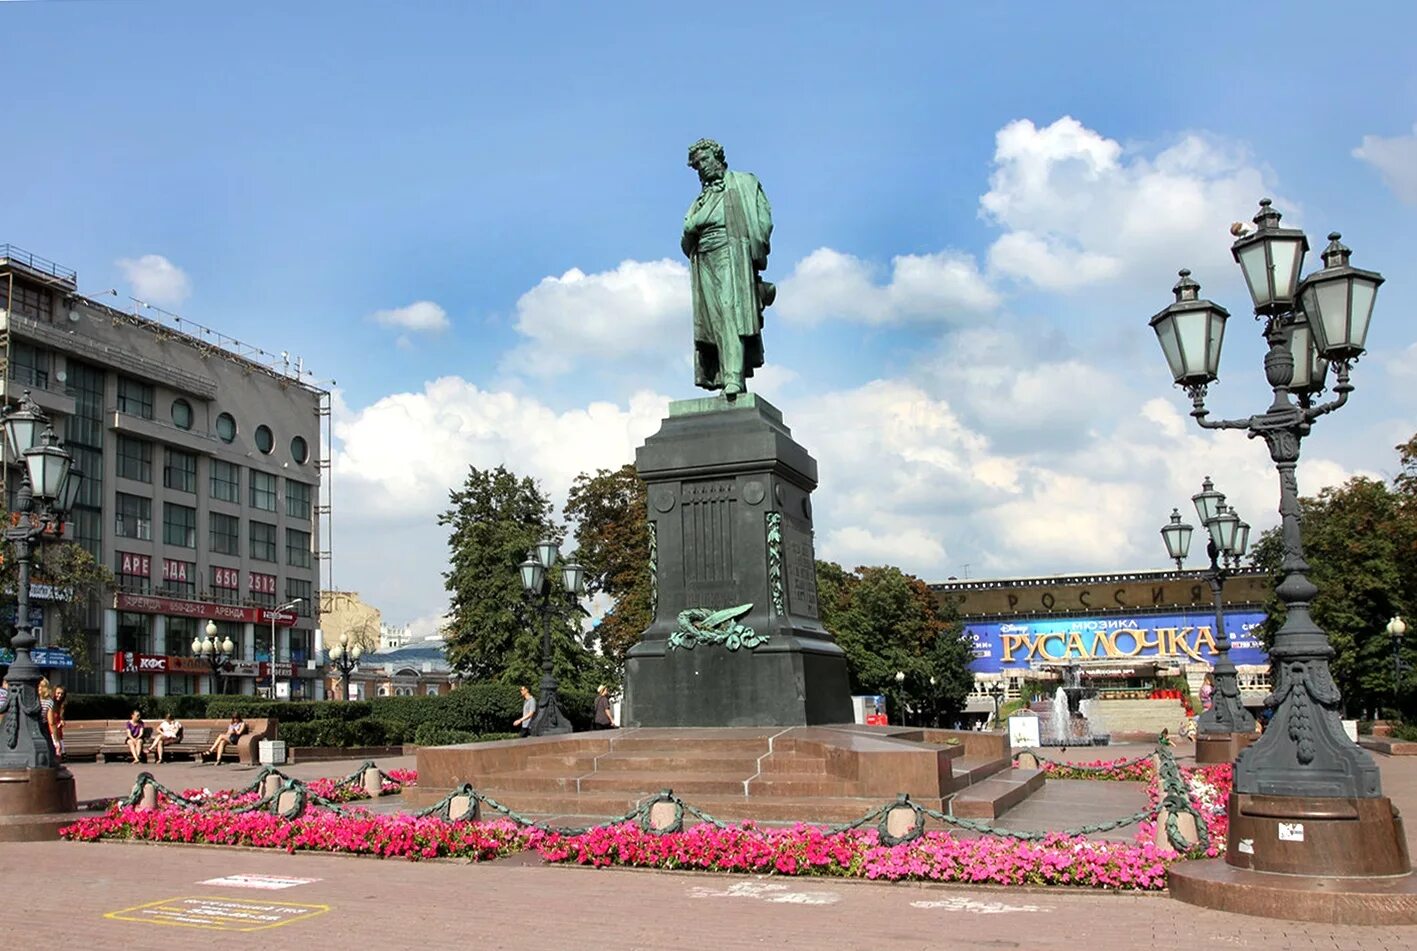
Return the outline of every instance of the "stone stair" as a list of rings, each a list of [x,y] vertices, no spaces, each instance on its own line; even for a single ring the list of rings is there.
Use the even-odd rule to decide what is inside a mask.
[[[800,727],[783,730],[631,729],[454,747],[425,748],[419,751],[420,784],[406,793],[411,805],[431,804],[462,781],[519,813],[541,816],[601,818],[624,815],[647,797],[669,789],[689,803],[722,820],[841,822],[854,820],[905,792],[922,805],[941,810],[974,817],[995,817],[1041,785],[1042,773],[1014,769],[1005,735],[848,725],[839,727]]]

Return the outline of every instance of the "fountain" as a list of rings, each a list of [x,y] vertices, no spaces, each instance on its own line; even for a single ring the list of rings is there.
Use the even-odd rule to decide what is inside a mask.
[[[1094,714],[1091,690],[1082,684],[1082,670],[1078,665],[1070,664],[1060,668],[1061,685],[1055,690],[1051,703],[1038,711],[1043,721],[1040,725],[1041,743],[1050,746],[1087,745],[1106,745],[1110,738]]]

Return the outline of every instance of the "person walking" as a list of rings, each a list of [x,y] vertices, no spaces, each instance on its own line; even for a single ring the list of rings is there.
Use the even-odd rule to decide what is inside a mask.
[[[520,736],[524,738],[530,735],[531,725],[537,710],[537,703],[535,698],[525,685],[519,687],[520,694],[523,699],[522,715],[513,721],[513,725],[519,728]]]
[[[613,720],[611,704],[608,694],[608,687],[603,684],[598,687],[595,700],[593,721],[592,726],[593,730],[613,729],[615,725]]]

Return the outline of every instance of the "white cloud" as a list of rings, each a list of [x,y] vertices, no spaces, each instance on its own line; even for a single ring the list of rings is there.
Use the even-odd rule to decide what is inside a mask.
[[[147,254],[135,259],[122,258],[116,262],[130,285],[134,296],[144,302],[161,306],[177,306],[187,299],[191,291],[190,281],[186,273],[164,256],[156,254]]]
[[[413,333],[438,333],[449,329],[450,322],[444,309],[433,301],[421,300],[403,307],[375,311],[370,318],[382,326],[400,328]],[[406,342],[408,338],[404,337],[401,341]]]
[[[980,200],[981,215],[1005,229],[988,252],[990,273],[1030,283],[1047,290],[1066,291],[1142,273],[1152,280],[1157,268],[1169,271],[1181,266],[1234,269],[1229,262],[1230,224],[1253,216],[1258,198],[1270,193],[1267,172],[1253,164],[1241,148],[1201,134],[1189,134],[1152,157],[1127,148],[1067,116],[1041,128],[1025,118],[1010,123],[998,132],[989,191]],[[1276,196],[1276,205],[1293,218],[1293,205]]]
[[[332,484],[335,519],[335,568],[341,585],[353,585],[390,617],[413,617],[415,633],[433,633],[435,620],[447,609],[441,573],[447,568],[447,532],[435,519],[449,504],[449,491],[463,485],[469,465],[487,469],[503,464],[519,475],[535,478],[560,510],[573,478],[581,472],[622,466],[666,414],[668,398],[649,392],[636,393],[625,406],[598,402],[560,412],[524,395],[484,390],[462,378],[447,377],[428,382],[421,391],[392,394],[363,409],[351,410],[336,393]]]
[[[509,369],[539,377],[567,372],[580,360],[599,361],[642,360],[647,356],[666,358],[677,348],[683,349],[690,335],[690,291],[687,265],[668,259],[646,262],[626,260],[612,270],[589,274],[573,267],[558,277],[548,276],[519,298],[515,328],[530,341],[510,352],[503,364]]]
[[[998,294],[984,280],[972,255],[949,251],[926,255],[901,255],[892,259],[889,281],[877,284],[873,267],[862,259],[826,247],[817,249],[798,262],[781,286],[773,312],[793,321],[808,323],[834,318],[874,324],[885,324],[910,320],[958,322],[960,317],[994,309],[1001,302]]]
[[[1371,165],[1378,170],[1385,184],[1404,203],[1417,205],[1417,124],[1413,124],[1413,134],[1386,138],[1374,135],[1365,135],[1362,144],[1351,152],[1355,157]]]

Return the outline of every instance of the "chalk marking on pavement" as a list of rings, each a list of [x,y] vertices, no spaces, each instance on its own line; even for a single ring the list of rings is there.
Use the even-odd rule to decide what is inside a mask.
[[[721,890],[695,885],[688,894],[693,898],[727,897],[756,899],[771,903],[784,903],[814,905],[822,905],[833,904],[839,901],[841,896],[833,892],[813,891],[791,891],[787,885],[780,884],[737,883]]]
[[[933,900],[919,900],[911,902],[912,908],[931,909],[939,908],[951,911],[962,911],[974,914],[990,914],[1051,912],[1052,908],[1033,905],[1012,905],[1001,902],[983,901],[960,897]]]
[[[183,897],[179,896],[134,906],[105,914],[108,919],[168,926],[193,927],[208,930],[246,932],[264,930],[310,919],[331,910],[329,905],[279,903],[217,897]]]

